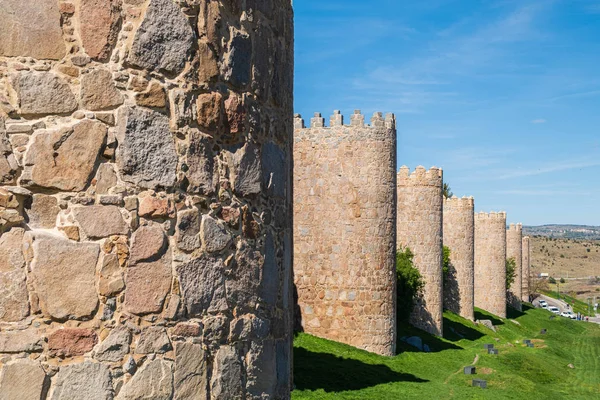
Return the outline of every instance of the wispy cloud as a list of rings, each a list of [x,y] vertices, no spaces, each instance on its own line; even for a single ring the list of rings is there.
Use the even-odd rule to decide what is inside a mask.
[[[589,97],[600,96],[600,90],[594,90],[590,91],[584,91],[557,96],[549,99],[549,101],[554,102],[564,99],[578,98],[585,97]]]
[[[576,195],[585,196],[590,195],[590,191],[581,191],[559,190],[552,190],[520,189],[512,189],[508,190],[504,190],[496,191],[494,193],[501,195],[506,195],[529,196],[563,196],[561,195],[568,196]]]
[[[547,120],[545,119],[535,119],[531,121],[531,123],[536,124],[543,124],[547,122]]]
[[[498,175],[496,179],[501,180],[505,180],[517,178],[533,176],[556,172],[578,169],[585,169],[600,166],[600,160],[597,161],[591,160],[589,161],[565,161],[556,163],[551,166],[546,166],[534,168],[518,170]]]

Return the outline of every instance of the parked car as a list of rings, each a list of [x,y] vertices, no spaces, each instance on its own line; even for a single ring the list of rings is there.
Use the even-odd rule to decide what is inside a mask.
[[[578,317],[571,311],[565,311],[560,314],[561,316],[572,319],[576,319]]]
[[[547,306],[547,302],[544,300],[539,300],[539,304],[542,308],[546,308]]]
[[[558,315],[560,314],[560,311],[558,307],[553,306],[549,306],[547,309],[551,312]]]

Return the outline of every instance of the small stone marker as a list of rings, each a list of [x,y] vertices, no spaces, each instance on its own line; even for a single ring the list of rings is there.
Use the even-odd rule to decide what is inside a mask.
[[[534,344],[532,343],[527,343],[527,347],[532,348],[534,348]]]
[[[543,329],[539,332],[542,334],[546,334],[547,333],[547,329]]]
[[[474,387],[478,387],[483,388],[481,389],[487,388],[487,382],[486,380],[478,379],[473,379],[472,382],[472,386]]]
[[[494,347],[494,345],[492,344],[484,344],[484,348],[487,350],[493,349]]]
[[[531,343],[531,340],[527,339],[522,342],[527,345]]]
[[[488,354],[497,355],[498,355],[498,349],[493,348],[489,348],[491,349],[488,349]]]
[[[464,374],[467,375],[472,375],[476,374],[476,367],[474,366],[466,366],[468,367],[464,367]]]

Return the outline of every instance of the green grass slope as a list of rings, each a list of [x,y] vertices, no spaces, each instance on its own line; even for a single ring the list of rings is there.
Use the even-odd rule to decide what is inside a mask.
[[[291,397],[295,400],[360,399],[544,399],[600,399],[600,326],[558,317],[551,319],[548,311],[527,307],[523,314],[513,310],[509,317],[519,323],[497,318],[480,310],[475,314],[477,319],[492,319],[497,329],[497,333],[450,313],[445,313],[445,339],[440,339],[410,327],[403,328],[398,337],[418,335],[432,350],[428,353],[420,352],[406,344],[400,343],[397,357],[382,357],[338,343],[303,334],[296,336],[294,348],[294,371],[295,389]],[[486,379],[488,389],[471,387],[472,378]],[[491,342],[499,351],[499,356],[488,355],[482,346]],[[463,368],[470,365],[477,366],[477,375],[469,376],[463,374]],[[522,344],[523,339],[532,339],[536,348],[529,348]],[[545,327],[547,334],[539,333]]]

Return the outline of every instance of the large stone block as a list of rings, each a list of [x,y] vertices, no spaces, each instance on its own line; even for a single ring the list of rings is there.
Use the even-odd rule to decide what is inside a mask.
[[[174,400],[208,400],[207,388],[208,382],[208,371],[207,358],[205,352],[200,344],[184,343],[177,343],[175,349],[175,366],[174,381],[175,393]]]
[[[17,353],[26,352],[28,353],[41,351],[43,349],[42,344],[42,337],[33,330],[29,329],[22,331],[8,331],[0,333],[0,353]]]
[[[172,363],[158,359],[146,362],[137,373],[133,377],[121,390],[115,400],[138,400],[142,399],[163,400],[171,400],[173,393],[173,382]]]
[[[144,188],[153,189],[159,187],[168,188],[174,186],[178,161],[173,137],[170,131],[168,118],[158,112],[134,108],[127,108],[120,115],[120,122],[119,137],[120,145],[117,152],[117,162],[124,180]]]
[[[60,24],[60,16],[58,4],[55,0],[39,0],[33,1],[3,0],[0,9],[0,56],[11,57],[21,56],[42,59],[50,59],[57,60],[63,58],[66,53],[66,47],[62,35],[62,30]]]
[[[89,120],[85,120],[70,127],[54,131],[40,131],[35,134],[25,157],[25,170],[28,180],[22,178],[22,183],[26,186],[37,186],[45,188],[52,188],[67,191],[81,191],[87,186],[92,176],[97,162],[107,138],[107,129],[104,124]]]
[[[88,352],[90,352],[97,343],[98,339],[96,334],[92,329],[70,328],[65,329],[59,329],[48,336],[48,348],[50,356],[57,356],[62,358],[67,357],[81,356]]]
[[[82,76],[80,94],[81,100],[83,107],[89,110],[96,111],[104,110],[114,108],[124,103],[123,96],[115,86],[111,72],[103,69],[98,69],[90,72]]]
[[[125,235],[129,233],[129,228],[125,222],[119,208],[115,206],[83,206],[73,208],[73,214],[76,220],[87,237],[94,239],[103,238],[115,235]]]
[[[93,243],[76,243],[50,234],[35,231],[27,233],[27,247],[31,249],[33,256],[30,266],[35,291],[39,299],[41,310],[47,315],[59,320],[78,319],[91,316],[96,310],[98,303],[98,296],[96,292],[95,272],[100,250],[98,245]]]
[[[210,383],[211,387],[211,399],[217,400],[241,399],[244,395],[244,389],[241,383],[243,374],[243,364],[238,350],[232,346],[222,346],[216,353],[214,361],[212,378]]]
[[[43,116],[53,114],[69,114],[77,109],[78,103],[70,87],[63,79],[51,72],[22,72],[15,76],[12,81],[12,85],[16,93],[20,115]]]
[[[41,194],[34,194],[30,210],[27,212],[29,219],[28,226],[31,228],[50,229],[55,228],[57,216],[60,211],[57,198],[52,196]]]
[[[208,195],[214,193],[216,185],[215,178],[215,168],[214,155],[212,149],[212,144],[209,136],[202,133],[195,129],[189,130],[189,143],[187,155],[187,161],[188,171],[186,175],[189,182],[188,192]]]
[[[125,355],[129,353],[131,340],[131,333],[127,327],[123,326],[117,326],[116,328],[112,329],[106,338],[94,348],[94,358],[100,361],[111,362],[121,362]]]
[[[0,236],[0,321],[5,322],[14,322],[22,320],[29,315],[29,300],[26,282],[26,278],[25,261],[21,250],[23,241],[24,230],[20,228],[14,228]]]
[[[106,61],[110,56],[113,48],[117,40],[119,27],[121,22],[121,0],[81,0],[80,9],[80,35],[83,46],[87,54],[92,58],[101,61]]]
[[[49,379],[46,375],[40,363],[27,359],[19,359],[4,365],[0,373],[0,398],[7,400],[37,400],[44,399],[49,383]]]
[[[113,396],[112,380],[108,365],[107,365],[87,361],[83,363],[62,366],[54,378],[49,398],[49,400],[72,400],[76,399],[97,400],[112,400]]]
[[[136,33],[130,52],[128,61],[132,64],[142,68],[164,72],[168,74],[177,74],[182,71],[191,54],[194,37],[194,33],[188,20],[179,7],[171,0],[151,0],[143,21]]]
[[[189,262],[178,266],[177,271],[183,294],[184,303],[190,316],[201,316],[204,312],[213,313],[227,310],[227,302],[225,286],[225,266],[223,262],[220,258],[204,255]]]

